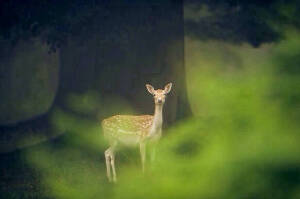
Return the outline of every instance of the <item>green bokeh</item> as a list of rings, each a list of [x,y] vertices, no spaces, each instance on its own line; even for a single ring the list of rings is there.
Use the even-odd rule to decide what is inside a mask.
[[[109,184],[107,180],[103,153],[107,146],[103,138],[101,131],[100,121],[92,121],[67,114],[60,110],[54,114],[53,123],[59,130],[68,132],[66,138],[57,143],[42,147],[34,153],[28,153],[28,159],[36,169],[43,173],[43,184],[48,191],[49,196],[60,199],[71,198],[121,198],[125,199],[156,198],[269,198],[299,198],[300,192],[300,166],[299,125],[297,120],[299,113],[299,102],[293,98],[298,99],[300,95],[297,87],[299,80],[299,74],[296,69],[300,64],[299,59],[291,60],[295,52],[300,50],[298,39],[300,34],[295,32],[282,42],[255,49],[247,45],[236,46],[221,42],[217,43],[212,41],[202,42],[186,39],[186,62],[188,95],[195,116],[175,124],[164,131],[162,139],[158,147],[157,159],[152,165],[148,164],[146,174],[142,175],[140,162],[137,149],[133,150],[123,149],[117,152],[116,164],[118,177],[118,184]],[[94,113],[93,106],[98,107],[102,99],[91,92],[81,96],[71,96],[69,100],[71,108],[86,115]],[[102,107],[102,112],[113,113],[114,108],[124,107],[130,110],[128,106],[111,101],[110,106]],[[294,67],[292,74],[289,67]]]

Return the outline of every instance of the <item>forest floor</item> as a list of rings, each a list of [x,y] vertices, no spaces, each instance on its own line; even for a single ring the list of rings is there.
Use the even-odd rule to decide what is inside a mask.
[[[38,171],[33,169],[27,162],[25,156],[25,150],[17,150],[13,152],[5,154],[0,154],[0,198],[7,199],[20,199],[43,198],[48,198],[43,195],[44,191],[41,185],[41,175]],[[30,150],[32,149],[25,149]]]
[[[75,134],[68,133],[49,141],[44,142],[34,146],[8,153],[0,154],[0,199],[35,199],[66,198],[56,194],[57,186],[63,187],[68,182],[69,187],[75,186],[82,187],[86,187],[96,189],[95,193],[99,195],[98,187],[105,187],[106,190],[111,188],[111,184],[107,183],[104,153],[105,148],[93,149],[86,145],[81,145],[82,140],[74,141]],[[117,169],[122,165],[131,164],[140,167],[140,162],[138,150],[130,149],[124,151],[120,151],[117,156],[118,162]],[[51,178],[52,182],[47,181]],[[86,198],[85,196],[80,198]]]

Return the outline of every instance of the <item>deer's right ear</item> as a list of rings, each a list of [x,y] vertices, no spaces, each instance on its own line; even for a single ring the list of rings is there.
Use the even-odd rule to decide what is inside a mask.
[[[152,93],[150,94],[154,95],[154,87],[149,84],[146,84],[146,87],[149,93]]]

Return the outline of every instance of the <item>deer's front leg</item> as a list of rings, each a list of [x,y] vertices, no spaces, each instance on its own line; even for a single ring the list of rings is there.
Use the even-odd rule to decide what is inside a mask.
[[[150,158],[151,166],[155,160],[156,156],[156,144],[153,144],[151,148]]]
[[[146,152],[146,144],[143,142],[141,142],[140,145],[140,152],[141,158],[142,168],[143,174],[145,171],[145,166]]]

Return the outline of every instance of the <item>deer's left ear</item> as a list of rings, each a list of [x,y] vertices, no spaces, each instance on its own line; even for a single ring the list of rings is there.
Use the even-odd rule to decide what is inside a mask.
[[[171,91],[172,85],[172,83],[170,83],[166,85],[164,89],[164,93],[167,94]]]

